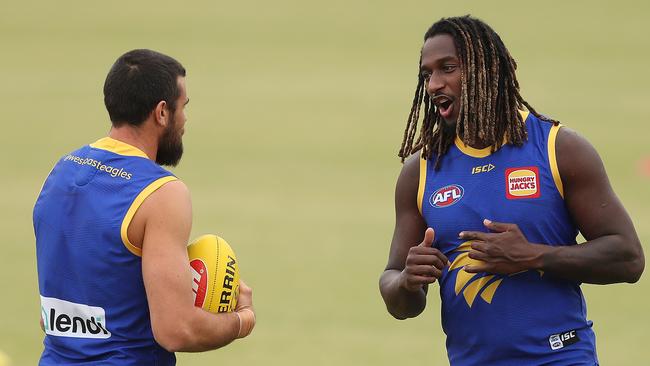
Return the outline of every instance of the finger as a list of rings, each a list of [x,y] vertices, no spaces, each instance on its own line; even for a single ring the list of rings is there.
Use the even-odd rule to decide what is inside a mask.
[[[469,273],[473,273],[490,272],[491,266],[488,264],[478,264],[476,265],[467,265],[462,269],[465,271]]]
[[[448,259],[439,249],[431,247],[424,246],[423,247],[421,243],[419,246],[411,247],[408,254],[407,259],[407,263],[410,263],[409,257],[419,255],[429,256],[433,255],[437,256],[444,265],[451,265]],[[422,264],[434,264],[430,262],[426,262]],[[427,231],[430,229],[433,234],[434,232],[430,227]],[[425,240],[427,240],[426,237],[426,231],[425,234]]]
[[[412,275],[414,276],[409,276],[408,280],[407,278],[407,283],[409,287],[420,286],[434,283],[437,279],[436,277],[426,276],[422,276]]]
[[[252,292],[252,289],[248,286],[246,284],[243,280],[243,279],[240,278],[239,280],[240,290],[242,292]]]
[[[442,269],[448,262],[445,257],[441,258],[438,254],[441,254],[437,251],[435,252],[416,254],[412,253],[407,257],[406,264],[409,265],[426,265],[435,266]]]
[[[412,263],[409,261],[409,257],[422,256],[434,256],[438,257],[441,262],[445,265],[450,265],[448,258],[442,252],[436,248],[425,247],[421,246],[418,246],[409,248],[409,253],[407,259],[407,263]],[[416,264],[434,264],[431,262],[425,262],[421,263],[419,262]],[[438,267],[441,268],[443,267]]]
[[[421,246],[418,246],[420,245],[409,248],[408,256],[409,255],[435,255],[440,252],[437,248]]]
[[[421,242],[419,246],[424,247],[432,247],[433,242],[435,237],[435,233],[433,229],[431,228],[427,228],[425,232],[424,238],[422,242]]]
[[[433,266],[418,266],[416,267],[410,268],[405,271],[408,279],[412,277],[426,277],[435,279],[442,277],[442,271],[437,268]]]
[[[490,261],[491,257],[485,253],[479,251],[471,250],[470,250],[468,254],[468,257],[472,259],[478,260],[484,262]]]
[[[428,265],[415,265],[407,267],[406,272],[409,275],[417,276],[434,277],[439,278],[442,274],[442,270],[434,266]]]
[[[253,304],[252,302],[253,292],[252,288],[248,287],[246,283],[240,278],[239,281],[239,294],[236,306],[234,311],[238,311],[249,308],[252,308]]]
[[[477,239],[483,241],[487,241],[491,235],[495,235],[493,234],[488,233],[473,231],[463,231],[459,233],[459,238],[466,240]]]
[[[490,230],[494,232],[499,232],[497,233],[511,231],[516,225],[511,223],[507,223],[495,222],[488,219],[484,219],[483,224]]]
[[[444,266],[448,266],[451,264],[447,257],[440,251],[438,250],[435,254],[444,265]],[[441,268],[443,267],[438,267]]]
[[[470,246],[472,250],[479,251],[485,253],[487,253],[488,249],[490,245],[488,243],[481,241],[473,241]]]

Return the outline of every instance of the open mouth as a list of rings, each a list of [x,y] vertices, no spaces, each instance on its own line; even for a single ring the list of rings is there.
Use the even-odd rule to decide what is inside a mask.
[[[450,117],[453,109],[453,99],[447,96],[443,95],[439,95],[432,98],[432,101],[436,107],[439,113],[442,117],[446,119]]]

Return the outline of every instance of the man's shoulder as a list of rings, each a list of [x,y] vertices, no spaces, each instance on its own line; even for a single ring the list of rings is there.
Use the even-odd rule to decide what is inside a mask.
[[[153,191],[148,199],[150,202],[155,204],[174,203],[187,202],[191,200],[190,192],[188,186],[181,180],[175,177],[170,177],[162,183]]]
[[[557,125],[560,123],[558,121],[547,115],[539,113],[538,112],[536,116],[534,113],[526,111],[527,112],[521,112],[523,118],[527,125],[530,124],[535,126],[539,126],[543,128],[550,128],[555,125]]]

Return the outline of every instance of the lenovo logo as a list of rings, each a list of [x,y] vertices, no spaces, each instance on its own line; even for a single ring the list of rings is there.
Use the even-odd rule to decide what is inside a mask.
[[[54,298],[41,296],[41,316],[43,320],[46,335],[67,337],[86,338],[109,338],[111,334],[106,325],[105,310],[100,307],[95,307],[71,302]]]

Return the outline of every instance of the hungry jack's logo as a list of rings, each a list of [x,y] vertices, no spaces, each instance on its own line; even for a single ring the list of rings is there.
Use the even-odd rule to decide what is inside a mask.
[[[536,198],[540,197],[539,180],[539,171],[538,167],[531,166],[531,167],[510,168],[505,170],[506,197],[511,200],[513,199]]]
[[[458,202],[462,198],[464,194],[464,190],[462,186],[456,184],[452,184],[441,188],[435,191],[430,197],[429,201],[432,206],[436,208],[442,208],[450,206]]]

